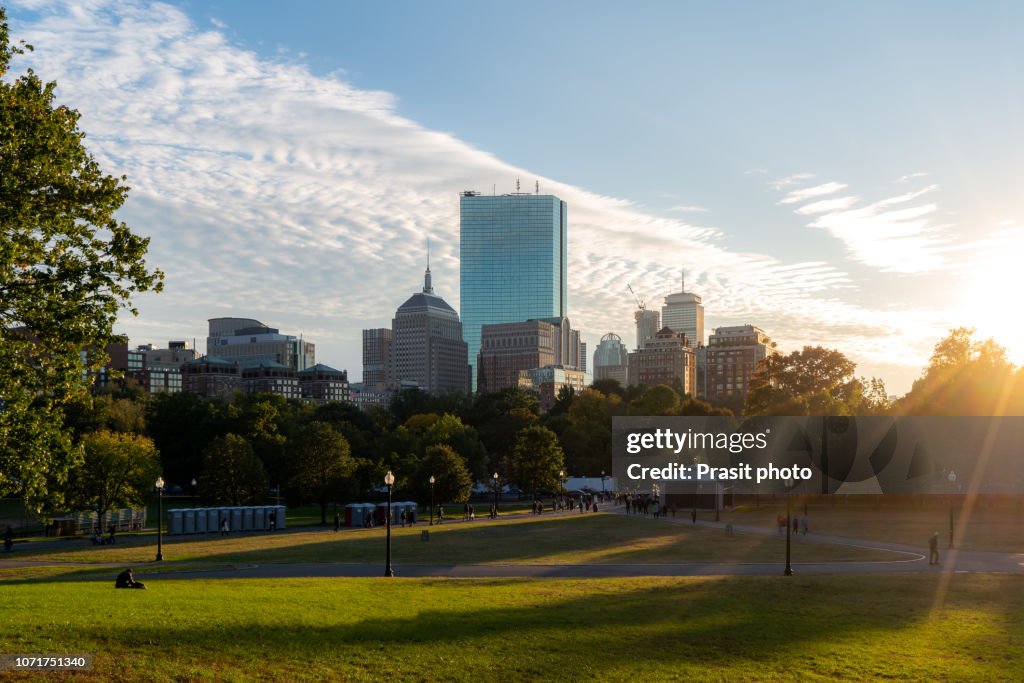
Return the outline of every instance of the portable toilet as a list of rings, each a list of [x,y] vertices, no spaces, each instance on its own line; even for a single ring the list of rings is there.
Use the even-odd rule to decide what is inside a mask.
[[[241,507],[231,507],[230,509],[230,522],[229,522],[231,531],[242,531],[242,525],[243,512]]]
[[[254,516],[252,507],[242,507],[242,530],[254,530]]]
[[[207,533],[207,511],[204,509],[196,509],[194,514],[195,520],[195,533]]]
[[[357,509],[359,508],[359,504],[351,503],[344,506],[344,515],[343,524],[348,527],[359,526],[361,525],[357,522],[361,522],[361,513],[358,514],[359,519],[357,521]]]
[[[286,506],[282,505],[273,506],[273,510],[276,514],[276,529],[282,529],[286,528]]]
[[[206,510],[207,516],[207,530],[210,532],[217,532],[220,530],[221,520],[224,515],[223,508],[209,508]]]
[[[182,511],[178,509],[167,511],[168,525],[168,534],[173,535],[182,533]]]
[[[183,533],[188,534],[195,533],[195,510],[189,509],[184,511],[183,516]]]
[[[253,514],[252,527],[255,530],[268,530],[268,515],[265,506],[257,506],[252,508],[252,516]]]

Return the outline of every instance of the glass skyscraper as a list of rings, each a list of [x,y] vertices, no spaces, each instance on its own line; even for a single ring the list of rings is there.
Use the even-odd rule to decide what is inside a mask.
[[[567,307],[566,263],[567,245],[567,204],[555,196],[523,193],[487,197],[475,192],[462,192],[460,205],[461,316],[472,372],[471,385],[475,390],[477,379],[477,357],[480,347],[482,325],[566,316]]]

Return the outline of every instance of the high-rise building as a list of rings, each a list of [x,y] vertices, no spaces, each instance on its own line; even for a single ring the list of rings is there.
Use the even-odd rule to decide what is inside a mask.
[[[636,311],[634,315],[636,323],[636,335],[637,339],[636,348],[639,350],[645,348],[646,340],[652,337],[661,329],[660,324],[660,315],[658,311],[641,308]]]
[[[363,355],[363,374],[362,389],[371,393],[382,393],[394,382],[392,343],[393,345],[393,334],[391,328],[376,328],[362,330],[363,343],[362,347]]]
[[[209,320],[209,335],[207,339],[207,355],[238,362],[241,367],[255,367],[263,363],[276,362],[290,367],[298,372],[315,365],[315,345],[296,336],[280,334],[278,329],[272,328],[254,319],[232,318],[217,318]]]
[[[567,316],[567,205],[556,196],[520,193],[486,196],[472,191],[462,192],[460,201],[461,317],[472,370],[471,384],[478,385],[476,362],[480,350],[482,327],[486,325]]]
[[[595,381],[605,379],[615,379],[624,387],[628,386],[628,350],[618,335],[610,332],[602,337],[598,346],[595,350],[593,364],[593,376]]]
[[[681,291],[667,295],[662,308],[661,325],[677,332],[684,333],[693,348],[704,343],[704,312],[701,297],[694,293],[685,291],[685,276],[681,283]]]
[[[412,382],[426,392],[437,395],[458,391],[469,392],[467,344],[462,339],[463,328],[458,315],[444,299],[434,294],[429,262],[425,272],[423,291],[413,295],[397,309],[392,325],[393,372],[398,382]]]
[[[567,317],[509,323],[484,325],[478,357],[477,392],[488,393],[519,386],[521,372],[548,366],[556,366],[573,370],[580,370],[580,352],[579,331],[572,330]]]
[[[710,336],[705,352],[705,383],[703,394],[706,398],[715,403],[738,403],[746,397],[751,376],[759,369],[768,355],[775,353],[775,345],[762,329],[751,325],[716,328]]]
[[[648,339],[645,347],[629,354],[629,377],[631,383],[648,387],[663,384],[671,386],[678,381],[684,395],[694,395],[696,391],[696,364],[694,352],[684,334],[673,331],[664,326],[658,333]]]

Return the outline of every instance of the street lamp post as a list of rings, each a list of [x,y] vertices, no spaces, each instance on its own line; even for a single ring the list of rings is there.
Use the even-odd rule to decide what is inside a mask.
[[[392,489],[395,479],[393,473],[389,470],[385,476],[384,480],[388,493],[388,503],[386,517],[386,558],[385,577],[393,577],[394,574],[391,563],[391,515]]]
[[[430,525],[433,526],[434,504],[434,490],[435,478],[433,475],[429,478],[430,490]]]
[[[602,491],[602,498],[604,497],[605,491],[605,471],[603,470],[601,471]]]
[[[197,481],[194,476],[191,481],[192,492],[193,502],[193,508],[197,508],[197,500],[196,491]]]
[[[794,482],[792,479],[785,479],[785,485],[787,489],[786,494],[786,565],[784,571],[784,576],[792,576],[793,572],[791,564],[791,533],[792,527],[791,518],[791,488]]]
[[[953,494],[953,488],[957,479],[955,472],[951,470],[948,475],[949,487],[949,514],[950,518],[949,523],[949,535],[948,548],[950,549],[954,548],[954,517]]]
[[[715,481],[715,522],[720,522],[720,503],[719,499],[721,494],[721,485],[719,481]]]
[[[495,518],[497,517],[498,509],[498,495],[499,475],[496,471],[493,475],[494,489],[494,510]]]
[[[163,561],[162,546],[162,499],[165,483],[162,476],[157,479],[155,483],[158,493],[158,516],[157,520],[158,540],[158,546],[156,558],[156,561]]]

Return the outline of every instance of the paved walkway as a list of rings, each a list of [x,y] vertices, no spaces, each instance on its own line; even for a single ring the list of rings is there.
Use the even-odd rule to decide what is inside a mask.
[[[448,565],[394,564],[395,575],[401,577],[504,578],[527,577],[576,578],[636,577],[651,576],[782,575],[783,562],[768,563],[548,564],[459,564]],[[809,575],[888,573],[1024,573],[1024,554],[942,550],[942,566],[932,566],[927,563],[927,549],[900,544],[817,534],[799,537],[799,542],[826,543],[893,552],[894,559],[879,561],[845,561],[793,564],[794,573]],[[161,576],[178,579],[377,577],[384,574],[383,563],[288,563],[238,564],[227,569],[222,562],[204,569],[201,562],[187,562],[188,569],[169,564],[165,573],[157,563],[135,565],[139,578]],[[22,560],[3,558],[0,567],[66,566],[70,569],[121,568],[122,564],[59,563],[45,560]],[[776,536],[776,529],[732,524],[734,533]],[[651,524],[663,523],[689,526],[692,522],[688,517],[649,519]],[[697,526],[725,529],[726,523],[698,520]],[[607,506],[601,512],[625,515],[624,508]],[[100,575],[96,580],[108,580]]]

